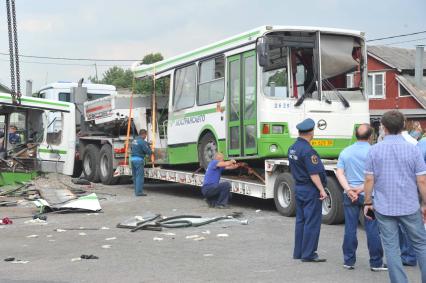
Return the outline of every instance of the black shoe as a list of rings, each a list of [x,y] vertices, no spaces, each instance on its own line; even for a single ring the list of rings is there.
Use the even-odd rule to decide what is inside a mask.
[[[209,208],[214,208],[215,206],[213,202],[207,199],[204,199],[206,202]]]
[[[315,258],[313,259],[303,259],[300,261],[305,262],[311,262],[315,263],[326,262],[327,260],[323,258]]]
[[[417,265],[417,263],[411,263],[403,262],[403,266],[409,266],[413,267]]]
[[[387,271],[388,271],[387,265],[385,264],[381,265],[383,266],[375,267],[371,267],[370,270],[374,272]]]
[[[145,193],[140,193],[142,194],[138,194],[135,196],[147,196],[147,194]]]

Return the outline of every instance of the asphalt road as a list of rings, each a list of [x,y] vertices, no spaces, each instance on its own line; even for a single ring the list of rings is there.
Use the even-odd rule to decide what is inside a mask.
[[[326,263],[303,263],[292,259],[294,219],[281,216],[274,209],[273,202],[238,196],[231,201],[232,209],[228,211],[208,208],[202,199],[198,189],[175,184],[157,184],[146,184],[147,197],[134,198],[131,184],[111,186],[96,185],[94,189],[101,198],[102,214],[48,214],[47,225],[25,224],[26,219],[16,219],[12,225],[0,226],[0,282],[166,282],[374,282],[388,282],[387,272],[370,272],[364,231],[359,229],[359,248],[356,269],[351,272],[342,268],[342,249],[343,225],[332,226],[322,225],[319,249],[319,255],[328,259]],[[149,211],[168,216],[186,214],[208,216],[218,216],[234,211],[244,212],[243,218],[249,221],[248,226],[235,222],[219,222],[196,228],[166,229],[163,233],[174,233],[166,235],[160,232],[142,231],[132,233],[128,230],[116,228],[116,224],[131,216],[142,215]],[[36,211],[31,204],[23,204],[13,208],[0,208],[0,217],[28,215]],[[411,267],[406,269],[412,282],[420,282],[419,269]],[[83,254],[95,254],[99,259],[71,261]],[[7,256],[30,262],[24,264],[12,263],[3,261]],[[92,228],[108,227],[108,230],[68,230],[79,227]],[[197,241],[186,236],[197,235],[206,239]],[[59,186],[54,181],[45,180],[51,187]],[[68,231],[56,233],[57,228]],[[225,233],[229,237],[217,237]],[[163,240],[153,240],[157,237]]]

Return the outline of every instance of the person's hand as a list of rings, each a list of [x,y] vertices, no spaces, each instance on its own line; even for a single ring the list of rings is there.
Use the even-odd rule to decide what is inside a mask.
[[[371,221],[373,220],[375,219],[373,219],[369,216],[367,214],[368,210],[372,210],[374,211],[373,205],[365,205],[364,208],[364,215],[367,219]]]
[[[236,160],[232,159],[231,160],[230,159],[231,163],[236,164],[237,163]]]
[[[324,189],[321,189],[320,192],[320,198],[318,199],[322,200],[326,199],[328,197],[327,194]]]
[[[423,203],[422,207],[421,208],[422,213],[423,217],[423,221],[426,225],[426,203]]]
[[[356,193],[354,190],[348,190],[347,193],[348,196],[351,200],[353,202],[357,201],[358,197],[357,191]]]
[[[250,168],[248,168],[248,174],[250,174],[250,175],[254,173],[254,169]]]

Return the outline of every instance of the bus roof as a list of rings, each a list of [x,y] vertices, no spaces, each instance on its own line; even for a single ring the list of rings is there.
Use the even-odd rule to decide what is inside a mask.
[[[68,90],[72,87],[77,87],[79,83],[73,82],[54,82],[56,83],[51,83],[44,86],[40,88],[39,92],[49,89],[68,89]],[[89,90],[99,90],[116,91],[116,87],[112,85],[104,84],[84,83],[83,83],[82,87],[86,87]]]
[[[358,37],[363,37],[364,33],[359,31],[342,29],[318,27],[302,26],[262,26],[252,30],[239,34],[192,51],[157,62],[156,63],[143,65],[138,62],[134,62],[132,69],[136,77],[140,78],[153,75],[155,70],[157,74],[168,70],[176,66],[217,53],[224,52],[224,51],[255,42],[256,38],[268,32],[275,31],[303,31],[307,32],[318,31],[329,33],[355,36]]]
[[[10,94],[6,93],[0,93],[0,105],[11,106],[18,108],[27,109],[53,110],[56,111],[68,112],[75,107],[73,103],[53,101],[54,100],[43,99],[39,98],[22,96],[20,105],[14,105],[12,102],[12,98]]]

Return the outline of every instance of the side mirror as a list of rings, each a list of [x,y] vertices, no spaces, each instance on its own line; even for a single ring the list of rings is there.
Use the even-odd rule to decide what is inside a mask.
[[[262,67],[264,67],[268,65],[268,47],[266,38],[264,36],[257,38],[257,44],[256,42],[257,48],[256,46],[258,61],[259,59],[259,65]]]

